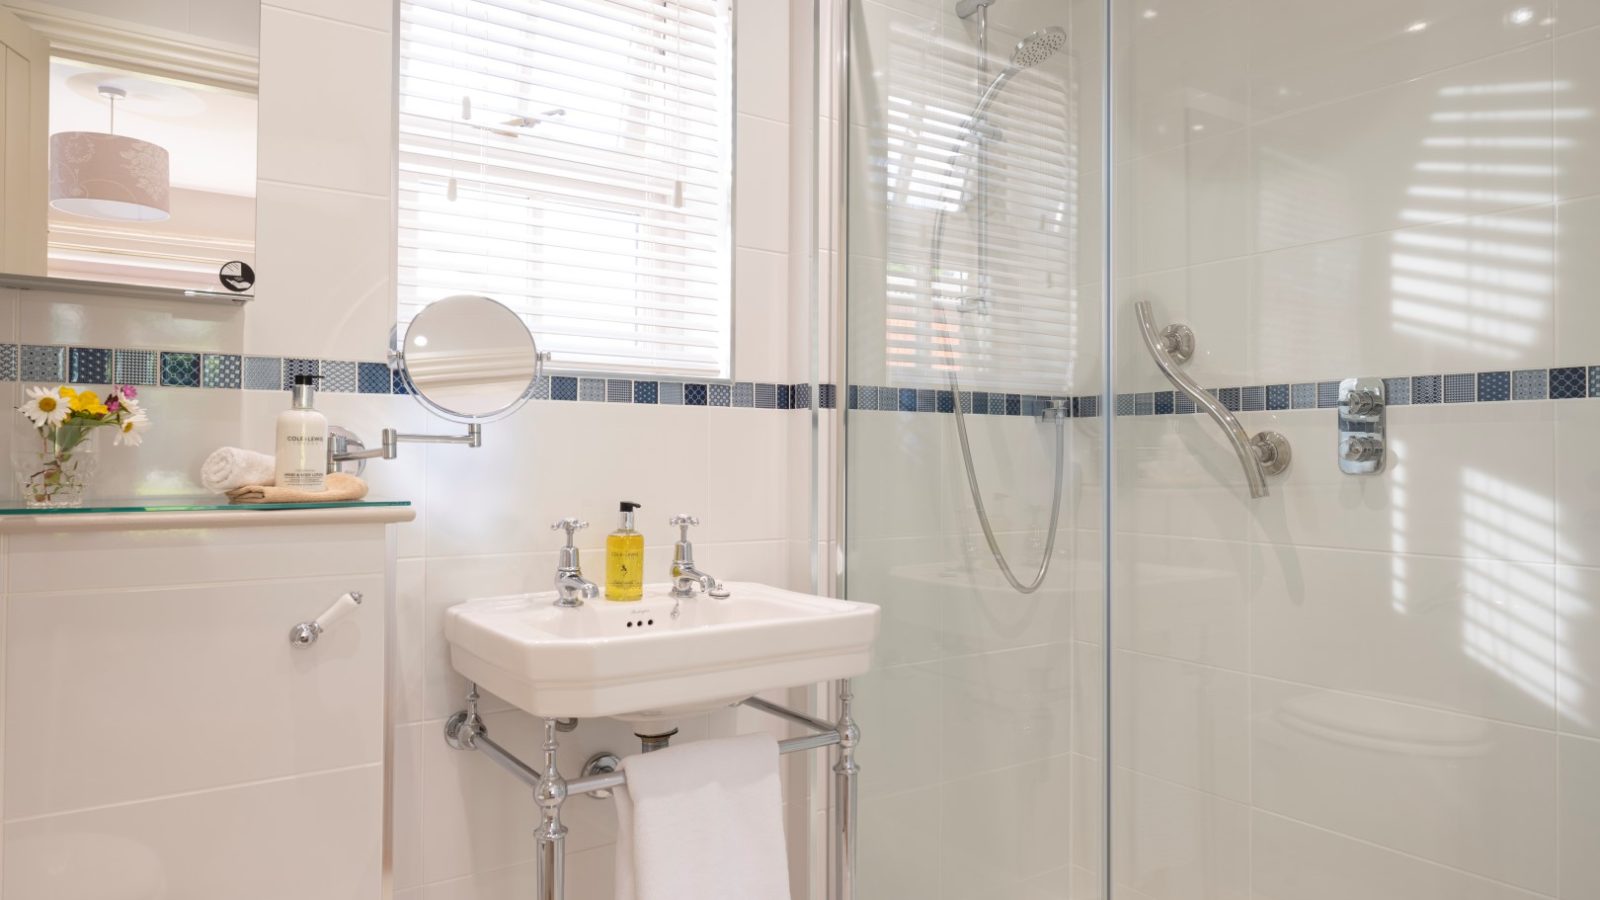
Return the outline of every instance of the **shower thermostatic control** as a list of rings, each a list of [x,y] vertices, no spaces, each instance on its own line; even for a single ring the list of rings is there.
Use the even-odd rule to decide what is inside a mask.
[[[1383,472],[1386,459],[1386,400],[1383,381],[1377,378],[1350,378],[1342,381],[1339,390],[1337,459],[1342,472],[1354,475],[1368,475]]]

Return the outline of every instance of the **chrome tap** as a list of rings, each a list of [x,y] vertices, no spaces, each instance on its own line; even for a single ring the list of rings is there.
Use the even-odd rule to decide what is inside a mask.
[[[694,596],[696,586],[710,597],[720,599],[728,597],[729,593],[716,578],[699,570],[694,561],[692,544],[688,538],[689,526],[700,524],[696,517],[686,514],[679,514],[669,519],[669,524],[680,528],[680,540],[675,544],[672,568],[673,584],[670,594],[676,601]],[[675,619],[680,613],[679,605],[675,604],[672,615]]]
[[[588,527],[588,523],[571,516],[557,521],[551,525],[552,530],[566,530],[566,544],[560,550],[554,582],[559,595],[553,605],[563,608],[578,608],[586,601],[597,598],[600,593],[600,587],[582,576],[579,552],[574,543],[575,531]]]

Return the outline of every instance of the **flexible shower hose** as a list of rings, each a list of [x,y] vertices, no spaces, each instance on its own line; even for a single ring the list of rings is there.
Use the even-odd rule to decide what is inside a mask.
[[[987,545],[1001,573],[1013,589],[1023,594],[1031,594],[1041,586],[1049,570],[1058,530],[1063,485],[1064,453],[1064,419],[1055,418],[1054,489],[1047,538],[1037,571],[1028,582],[1023,582],[1013,571],[998,541],[987,513],[973,461],[964,413],[961,408],[961,391],[956,375],[951,371],[950,381],[954,397],[953,407],[968,486]]]

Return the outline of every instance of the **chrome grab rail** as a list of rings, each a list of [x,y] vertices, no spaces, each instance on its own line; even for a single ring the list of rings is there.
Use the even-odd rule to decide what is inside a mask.
[[[1178,368],[1178,362],[1187,360],[1193,352],[1193,333],[1183,326],[1174,325],[1157,334],[1150,301],[1140,300],[1134,304],[1144,342],[1162,373],[1178,390],[1189,397],[1222,428],[1240,461],[1249,485],[1252,498],[1263,498],[1269,495],[1266,476],[1279,474],[1287,469],[1292,456],[1288,440],[1277,432],[1265,431],[1252,436],[1245,430],[1231,411]]]

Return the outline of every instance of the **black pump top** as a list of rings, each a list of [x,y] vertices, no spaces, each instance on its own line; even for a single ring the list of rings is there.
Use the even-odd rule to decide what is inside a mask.
[[[624,513],[631,512],[637,509],[642,508],[642,504],[629,501],[622,501],[619,506],[619,510]]]

